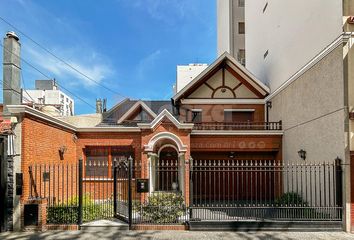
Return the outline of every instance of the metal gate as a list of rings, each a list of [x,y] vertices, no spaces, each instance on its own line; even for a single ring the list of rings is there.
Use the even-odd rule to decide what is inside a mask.
[[[131,222],[131,208],[132,208],[131,204],[132,200],[131,195],[132,170],[132,159],[131,157],[127,159],[126,158],[115,160],[114,165],[114,191],[113,195],[114,211],[116,217],[122,220],[127,222]]]
[[[82,159],[75,163],[36,164],[29,166],[28,173],[29,181],[29,186],[28,199],[47,199],[47,222],[50,224],[80,224],[102,219],[110,219],[116,217],[128,222],[129,220],[129,212],[131,212],[131,191],[129,191],[131,182],[131,166],[132,158],[111,163],[107,161],[86,159],[84,162]]]
[[[251,221],[276,221],[280,222],[297,221],[342,221],[342,171],[340,162],[338,158],[334,163],[310,164],[285,164],[279,161],[271,160],[197,160],[191,161],[190,190],[190,221]]]

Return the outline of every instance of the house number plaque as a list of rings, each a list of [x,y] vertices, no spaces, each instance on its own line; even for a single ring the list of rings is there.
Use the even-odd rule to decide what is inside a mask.
[[[150,192],[149,191],[149,179],[136,179],[136,188],[138,193]]]

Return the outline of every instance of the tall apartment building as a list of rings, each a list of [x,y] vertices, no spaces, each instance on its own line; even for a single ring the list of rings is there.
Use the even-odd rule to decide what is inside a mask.
[[[31,104],[35,105],[39,109],[46,108],[48,109],[43,111],[53,111],[54,109],[54,114],[57,114],[61,116],[70,116],[74,115],[74,100],[61,91],[56,84],[55,80],[35,80],[35,90],[23,90],[23,103],[27,104]]]
[[[189,83],[202,72],[209,66],[207,64],[199,63],[190,63],[192,64],[184,65],[177,65],[177,71],[176,84],[174,87],[174,94],[175,94],[180,91]]]
[[[354,4],[349,0],[338,1],[328,0],[318,0],[308,1],[304,0],[292,1],[277,0],[267,1],[245,1],[243,21],[248,28],[243,36],[244,42],[240,41],[237,29],[240,20],[236,20],[241,14],[236,14],[236,5],[241,1],[227,1],[219,0],[218,5],[218,55],[227,50],[238,60],[236,43],[242,42],[247,54],[246,63],[247,69],[270,88],[270,93],[266,100],[269,113],[269,121],[283,121],[283,162],[303,163],[299,155],[300,149],[306,153],[306,162],[319,163],[324,161],[331,162],[335,159],[340,159],[347,166],[344,171],[344,192],[343,199],[345,228],[348,232],[354,224],[354,217],[350,213],[350,209],[354,207],[350,196],[353,192],[354,175],[351,180],[350,169],[351,159],[354,160],[354,117],[354,68],[352,62],[354,58],[353,40],[354,22]]]
[[[245,58],[246,57],[245,46],[245,31],[246,33],[245,24],[245,0],[217,0],[217,54],[219,58],[225,51],[229,53],[243,65],[247,64]]]

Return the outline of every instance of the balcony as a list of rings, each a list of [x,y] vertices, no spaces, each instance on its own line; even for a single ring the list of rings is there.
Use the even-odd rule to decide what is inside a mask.
[[[271,130],[282,130],[282,122],[280,121],[278,122],[210,122],[194,123],[194,127],[193,130],[266,130],[264,131]]]

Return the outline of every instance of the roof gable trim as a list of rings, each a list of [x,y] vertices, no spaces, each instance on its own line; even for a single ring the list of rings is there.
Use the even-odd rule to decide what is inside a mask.
[[[192,129],[194,125],[193,123],[180,123],[168,110],[164,109],[151,123],[140,123],[136,124],[142,129],[154,129],[165,117],[169,119],[178,129]]]
[[[239,71],[241,76],[254,88],[262,94],[262,97],[266,97],[270,92],[270,89],[259,80],[252,74],[243,66],[234,59],[231,55],[226,52],[225,52],[207,68],[189,83],[180,91],[174,96],[172,97],[173,101],[176,101],[182,98],[188,90],[200,82],[205,76],[213,71],[225,61],[226,65],[228,66],[235,71]]]
[[[118,123],[121,123],[129,117],[139,107],[140,107],[146,111],[152,118],[156,118],[157,115],[142,101],[141,100],[137,102],[120,118],[119,117]]]

